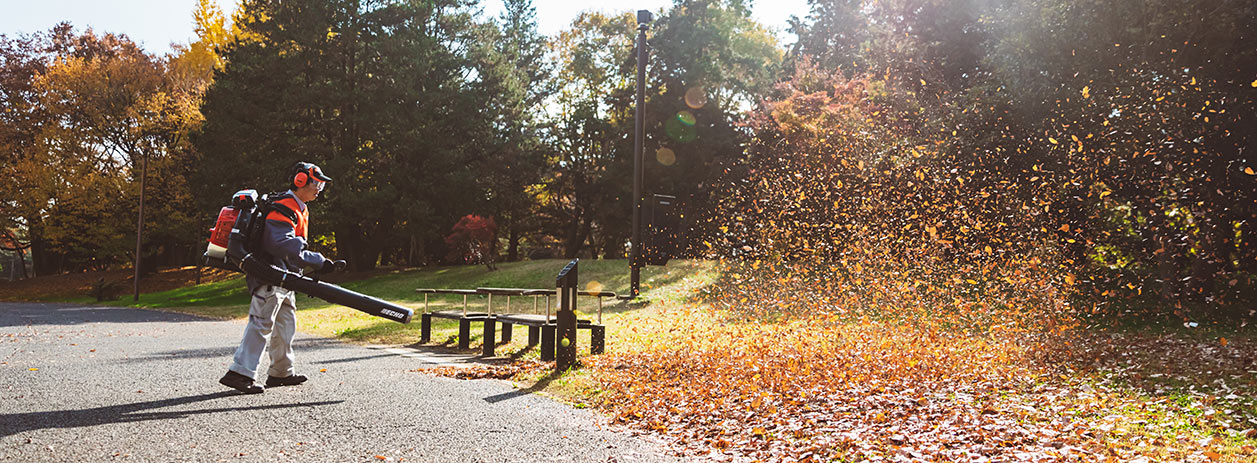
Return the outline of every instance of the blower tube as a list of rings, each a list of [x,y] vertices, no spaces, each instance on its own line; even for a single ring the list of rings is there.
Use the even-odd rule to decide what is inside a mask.
[[[230,238],[226,253],[228,259],[238,262],[239,269],[248,275],[259,279],[266,283],[319,298],[331,303],[346,306],[376,316],[399,322],[404,324],[409,323],[413,314],[413,310],[386,301],[349,290],[333,284],[323,282],[288,271],[265,262],[245,250],[243,234],[247,227],[250,214],[240,214]]]

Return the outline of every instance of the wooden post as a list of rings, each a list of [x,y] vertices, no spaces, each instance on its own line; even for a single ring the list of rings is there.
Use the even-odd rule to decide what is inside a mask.
[[[459,320],[459,340],[458,349],[470,349],[470,327],[471,323],[469,318],[464,317]]]
[[[496,323],[493,317],[488,317],[483,320],[483,337],[482,356],[487,357],[492,357],[495,355],[496,335]]]
[[[576,362],[577,318],[574,311],[576,304],[578,285],[578,273],[577,268],[579,259],[573,259],[559,274],[556,280],[556,286],[560,302],[560,307],[556,315],[556,344],[555,349],[556,370],[561,372],[570,369]]]
[[[428,343],[431,339],[431,324],[432,314],[426,311],[421,316],[421,335],[420,344]]]

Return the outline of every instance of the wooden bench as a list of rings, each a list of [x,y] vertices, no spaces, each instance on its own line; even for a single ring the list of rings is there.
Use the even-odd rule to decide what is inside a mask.
[[[424,294],[424,312],[421,317],[421,343],[431,342],[431,318],[459,320],[458,348],[463,349],[470,348],[471,323],[482,323],[484,341],[481,355],[494,357],[497,340],[497,323],[502,322],[501,342],[506,343],[512,340],[513,325],[529,326],[529,346],[540,344],[542,361],[554,360],[556,327],[551,297],[556,295],[556,290],[543,289],[482,287],[474,290],[466,289],[416,289],[418,293]],[[577,291],[580,296],[596,297],[598,301],[597,324],[589,320],[578,320],[578,329],[588,329],[591,333],[591,354],[598,354],[605,351],[605,327],[601,324],[602,318],[603,298],[618,296],[612,291]],[[462,310],[429,311],[429,295],[463,295]],[[513,297],[533,297],[533,313],[511,313],[511,299]],[[468,311],[468,296],[486,296],[485,311]],[[494,311],[493,300],[494,296],[506,298],[506,309]],[[540,299],[543,295],[546,299],[544,316],[540,309]]]
[[[549,316],[553,307],[550,297],[556,295],[556,290],[538,289],[510,288],[478,287],[475,292],[488,296],[487,310],[490,315],[495,315],[493,308],[493,296],[506,296],[507,310],[500,310],[499,313],[512,313],[510,302],[512,296],[530,296],[534,297],[533,313],[540,313],[538,306],[539,297],[546,296],[546,315]],[[603,299],[608,297],[613,298],[618,298],[617,294],[609,291],[586,291],[576,291],[579,296],[596,297],[598,303],[597,318],[598,324],[602,324]]]
[[[538,314],[498,314],[493,319],[484,321],[486,326],[485,333],[484,356],[494,356],[492,324],[501,323],[503,342],[509,342],[513,325],[529,326],[528,346],[534,346],[540,342],[541,360],[545,361],[554,360],[557,325],[552,316]],[[602,354],[605,350],[605,327],[600,324],[595,324],[588,320],[577,319],[577,329],[586,329],[591,331],[591,339],[590,354]]]
[[[459,327],[458,346],[461,350],[470,348],[471,322],[476,321],[483,321],[491,316],[485,312],[468,312],[468,296],[481,295],[476,290],[464,289],[419,289],[415,291],[424,295],[424,311],[421,317],[421,336],[420,343],[431,342],[431,321],[432,317],[459,320]],[[449,310],[433,312],[429,311],[429,295],[463,295],[462,310]]]
[[[477,320],[483,323],[483,342],[482,355],[490,357],[495,355],[496,337],[496,325],[501,322],[502,328],[501,342],[511,342],[513,325],[529,326],[529,346],[540,345],[542,361],[554,360],[556,329],[556,323],[552,313],[551,295],[556,295],[556,290],[537,289],[480,287],[475,290],[488,297],[488,312],[491,319]],[[591,331],[591,354],[601,354],[605,349],[605,328],[601,323],[602,297],[616,297],[615,293],[607,291],[579,291],[578,295],[598,297],[597,325],[588,320],[578,320],[577,329],[587,329]],[[534,301],[532,314],[510,312],[510,300],[511,296],[532,296]],[[500,312],[493,312],[492,301],[494,295],[506,298],[507,310]],[[546,296],[546,308],[544,317],[538,309],[540,296]]]

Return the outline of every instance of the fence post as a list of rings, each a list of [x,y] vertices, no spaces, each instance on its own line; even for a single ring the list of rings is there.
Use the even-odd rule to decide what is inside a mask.
[[[578,286],[578,273],[577,268],[579,259],[573,259],[559,274],[556,280],[556,287],[560,303],[560,307],[556,315],[556,343],[555,347],[556,371],[565,371],[575,364],[577,348],[577,319],[575,311]]]

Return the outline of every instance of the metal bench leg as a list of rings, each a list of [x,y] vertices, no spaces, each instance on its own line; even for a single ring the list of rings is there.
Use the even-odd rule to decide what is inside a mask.
[[[529,347],[537,345],[539,341],[540,335],[540,328],[535,326],[528,326],[528,345]]]
[[[541,361],[551,361],[555,360],[556,346],[556,336],[557,326],[552,324],[541,326]]]
[[[605,327],[600,325],[591,326],[591,354],[593,355],[602,354],[605,349]]]
[[[486,357],[492,357],[495,355],[496,321],[490,318],[488,318],[483,320],[483,342],[482,355]]]
[[[431,318],[432,318],[430,313],[423,313],[421,317],[421,336],[420,343],[423,344],[430,342],[431,338]]]
[[[469,349],[470,343],[470,330],[471,320],[467,318],[460,318],[459,323],[459,343],[458,345],[459,349]]]
[[[512,339],[513,324],[504,322],[503,321],[501,329],[502,331],[501,338],[501,342],[505,344],[506,343],[510,343]]]

